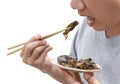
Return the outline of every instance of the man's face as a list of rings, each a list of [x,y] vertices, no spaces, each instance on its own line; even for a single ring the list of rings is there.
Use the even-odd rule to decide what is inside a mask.
[[[118,1],[119,1],[120,4],[120,1],[119,0],[75,0],[71,0],[71,6],[73,9],[77,9],[78,10],[78,14],[82,16],[87,16],[87,21],[88,25],[92,26],[95,30],[105,30],[110,29],[116,27],[116,26],[120,21],[119,22],[120,18],[120,7],[118,5]]]

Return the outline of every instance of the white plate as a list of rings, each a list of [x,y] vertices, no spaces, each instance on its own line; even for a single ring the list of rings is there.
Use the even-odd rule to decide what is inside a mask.
[[[102,68],[100,65],[96,64],[98,68],[98,69],[87,70],[74,68],[67,67],[59,64],[58,65],[57,58],[52,58],[51,61],[51,63],[61,68],[68,70],[70,70],[78,72],[99,72],[103,69]]]

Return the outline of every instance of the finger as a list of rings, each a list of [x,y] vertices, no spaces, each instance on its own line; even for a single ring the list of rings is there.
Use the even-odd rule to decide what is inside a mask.
[[[83,84],[83,83],[78,72],[68,71],[71,73],[75,80],[79,81],[81,84]]]
[[[42,51],[40,55],[36,61],[37,62],[38,62],[42,63],[45,59],[47,55],[47,54],[51,49],[52,51],[52,46],[51,48],[48,44],[48,47],[47,47]]]
[[[63,72],[65,76],[65,78],[68,84],[74,84],[75,81],[74,80],[71,73],[65,70],[63,70]]]
[[[84,73],[84,77],[89,84],[101,84],[99,80],[95,77],[93,73]]]
[[[27,41],[22,49],[21,53],[19,54],[22,56],[24,52],[25,46],[25,45],[29,43],[40,39],[41,37],[41,35],[39,34],[35,34],[37,35],[34,35],[31,39]]]
[[[29,62],[27,63],[33,64],[36,59],[37,61],[37,57],[38,59],[40,55],[44,49],[48,47],[48,45],[44,46],[42,46],[35,48],[32,54],[29,58],[28,60]],[[42,60],[42,59],[41,58],[41,60]]]
[[[83,82],[81,80],[80,75],[76,72],[63,70],[65,76],[65,80],[66,79],[68,84],[83,84]]]
[[[26,45],[24,49],[23,53],[22,57],[23,55],[23,59],[26,59],[32,55],[34,49],[39,46],[45,46],[46,45],[46,41],[34,41],[36,42],[32,42]]]
[[[32,42],[38,40],[40,40],[41,36],[40,34],[35,34],[37,35],[34,35],[31,39],[27,41],[27,43]]]

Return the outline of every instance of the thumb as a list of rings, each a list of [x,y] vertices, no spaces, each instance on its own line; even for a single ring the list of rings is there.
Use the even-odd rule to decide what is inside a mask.
[[[84,73],[84,77],[85,79],[88,83],[89,84],[101,84],[99,80],[97,79],[93,73]]]

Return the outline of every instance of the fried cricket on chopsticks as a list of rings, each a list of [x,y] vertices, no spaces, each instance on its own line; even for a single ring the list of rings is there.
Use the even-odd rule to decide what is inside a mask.
[[[76,25],[77,26],[79,24],[78,21],[75,21],[71,23],[66,27],[68,29],[64,31],[63,34],[65,38],[66,40],[68,36],[68,33],[74,29]]]

